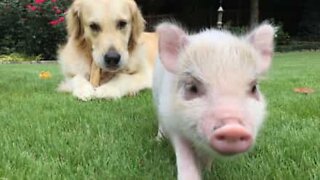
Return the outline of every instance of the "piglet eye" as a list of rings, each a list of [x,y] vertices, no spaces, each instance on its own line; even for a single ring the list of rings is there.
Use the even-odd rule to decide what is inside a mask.
[[[250,89],[248,93],[249,93],[250,96],[258,100],[259,100],[259,95],[257,82],[252,82],[254,83],[251,83]]]
[[[187,100],[193,100],[193,99],[201,97],[205,92],[203,85],[201,82],[195,79],[190,80],[190,78],[184,85],[183,87],[184,91],[184,99]]]
[[[256,84],[252,86],[251,89],[251,94],[255,94],[257,91],[257,85]]]
[[[187,93],[193,94],[197,94],[198,92],[198,87],[194,84],[186,84],[185,86],[185,90],[189,92]]]
[[[89,26],[90,28],[93,32],[97,32],[101,31],[101,28],[99,24],[95,23],[91,23]]]
[[[128,23],[124,20],[119,20],[117,23],[117,28],[121,30],[125,28],[127,24]]]

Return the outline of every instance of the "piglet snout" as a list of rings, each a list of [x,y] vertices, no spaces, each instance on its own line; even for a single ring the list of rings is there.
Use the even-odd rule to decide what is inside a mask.
[[[246,151],[251,147],[252,143],[252,136],[248,130],[240,124],[238,123],[232,123],[230,124],[226,124],[222,126],[215,130],[210,140],[211,144],[212,147],[219,153],[223,155],[233,155],[239,153],[245,152]]]

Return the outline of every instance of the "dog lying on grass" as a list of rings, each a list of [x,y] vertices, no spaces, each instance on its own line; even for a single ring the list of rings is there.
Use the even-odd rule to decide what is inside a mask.
[[[156,33],[144,33],[144,19],[134,0],[75,0],[67,12],[66,18],[67,24],[68,42],[58,50],[58,60],[64,76],[64,80],[59,84],[58,91],[63,92],[70,92],[79,99],[85,101],[94,98],[116,99],[126,95],[131,95],[136,93],[145,88],[151,88],[152,82],[153,67],[157,55],[158,43],[158,38]],[[90,83],[90,76],[95,75],[91,80],[94,84]]]

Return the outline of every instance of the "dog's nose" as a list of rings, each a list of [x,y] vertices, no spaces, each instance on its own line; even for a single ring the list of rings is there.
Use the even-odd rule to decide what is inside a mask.
[[[110,50],[106,55],[105,53],[104,60],[107,66],[114,67],[118,66],[121,57],[119,53],[113,50]]]

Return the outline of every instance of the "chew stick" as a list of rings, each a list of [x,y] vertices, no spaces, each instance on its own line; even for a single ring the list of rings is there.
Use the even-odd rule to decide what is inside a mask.
[[[99,86],[100,85],[101,73],[101,69],[96,65],[94,61],[93,60],[91,64],[90,79],[90,83],[95,87]]]

